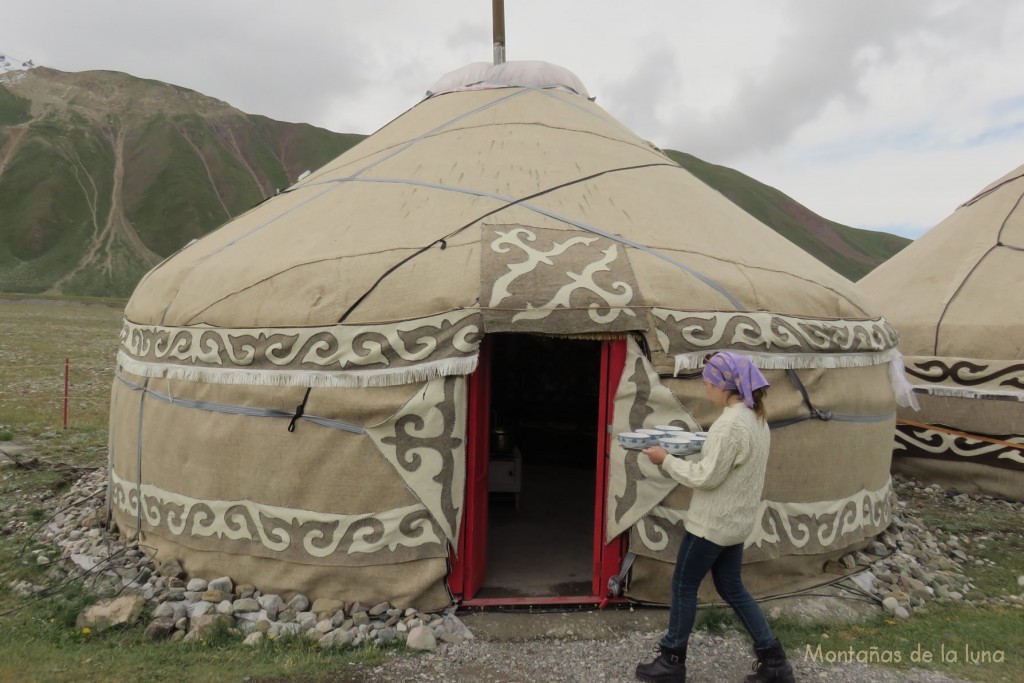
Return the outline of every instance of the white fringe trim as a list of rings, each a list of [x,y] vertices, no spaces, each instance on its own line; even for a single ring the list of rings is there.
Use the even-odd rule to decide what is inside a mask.
[[[921,409],[914,392],[914,386],[907,381],[901,354],[896,347],[880,352],[843,354],[779,353],[774,354],[761,352],[739,351],[744,355],[750,358],[759,369],[798,369],[867,367],[889,363],[888,371],[890,382],[897,404],[904,407],[910,407],[916,411]],[[674,375],[678,375],[682,369],[697,369],[703,366],[704,358],[714,350],[676,354]]]
[[[263,370],[228,368],[201,368],[159,363],[149,363],[136,360],[121,351],[116,360],[125,371],[135,375],[153,378],[166,378],[213,384],[354,388],[361,387],[384,387],[415,383],[447,376],[468,375],[476,369],[479,355],[433,361],[402,368],[329,372],[325,371],[285,370]]]
[[[1006,400],[1024,402],[1024,392],[1020,392],[1005,390],[979,389],[916,384],[911,386],[915,392],[939,396],[976,399],[983,399]]]
[[[759,369],[797,369],[867,367],[891,362],[895,358],[902,358],[896,347],[879,352],[838,354],[822,353],[770,353],[741,350],[735,351],[750,358]],[[704,350],[675,355],[675,366],[674,375],[678,375],[682,369],[695,370],[703,367],[705,355],[733,349],[708,349]]]
[[[920,411],[920,404],[914,392],[914,388],[906,378],[905,370],[905,366],[902,359],[902,354],[897,353],[896,357],[891,360],[889,364],[889,375],[891,384],[897,404],[902,407],[908,407],[916,411]]]

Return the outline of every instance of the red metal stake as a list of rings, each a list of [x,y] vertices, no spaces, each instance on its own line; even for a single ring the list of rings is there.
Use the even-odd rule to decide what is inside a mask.
[[[66,357],[65,362],[64,385],[63,414],[63,429],[67,430],[68,422],[68,406],[69,384],[69,357]]]

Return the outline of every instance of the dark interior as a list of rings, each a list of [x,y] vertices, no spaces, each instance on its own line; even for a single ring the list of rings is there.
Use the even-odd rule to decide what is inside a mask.
[[[517,334],[498,334],[492,355],[490,481],[486,577],[478,598],[589,595],[592,590],[596,463],[601,343]],[[512,475],[517,453],[521,468],[517,483]]]

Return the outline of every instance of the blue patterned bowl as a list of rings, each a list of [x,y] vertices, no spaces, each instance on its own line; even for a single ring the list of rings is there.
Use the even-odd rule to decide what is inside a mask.
[[[677,436],[673,435],[660,439],[659,444],[669,453],[675,455],[684,455],[699,450],[699,445],[696,441],[689,437]]]
[[[635,432],[625,432],[617,434],[620,443],[624,448],[634,450],[640,450],[647,447],[648,441],[648,435],[643,433]]]

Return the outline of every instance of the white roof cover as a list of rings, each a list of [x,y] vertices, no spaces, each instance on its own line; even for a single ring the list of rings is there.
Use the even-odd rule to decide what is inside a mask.
[[[513,61],[497,65],[486,62],[475,62],[446,74],[433,84],[427,92],[427,97],[449,92],[472,90],[481,90],[508,87],[528,87],[557,89],[576,94],[589,98],[589,94],[585,86],[579,78],[569,70],[557,65],[542,61]]]

